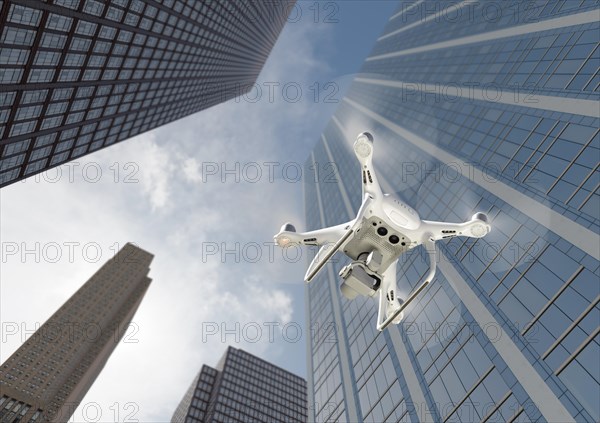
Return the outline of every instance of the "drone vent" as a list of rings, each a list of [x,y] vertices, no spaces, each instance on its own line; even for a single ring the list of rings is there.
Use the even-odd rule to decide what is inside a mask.
[[[384,258],[380,267],[385,267],[389,265],[392,257],[396,257],[410,248],[411,240],[407,238],[406,234],[396,233],[396,235],[403,240],[404,246],[400,243],[392,244],[388,241],[388,237],[383,237],[377,234],[377,226],[373,226],[372,223],[377,223],[378,219],[371,218],[364,220],[361,226],[365,230],[357,231],[353,239],[346,246],[344,250],[351,258],[357,259],[362,252],[377,250],[383,254]]]

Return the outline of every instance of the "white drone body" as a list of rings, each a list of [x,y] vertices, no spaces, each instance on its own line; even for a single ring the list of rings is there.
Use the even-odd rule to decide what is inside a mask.
[[[373,152],[373,136],[367,132],[359,134],[354,144],[354,152],[361,166],[362,190],[363,201],[354,220],[339,225],[303,233],[296,232],[294,226],[288,223],[283,225],[280,232],[273,237],[280,248],[292,245],[314,245],[322,246],[306,271],[305,282],[310,282],[338,250],[343,252],[353,260],[339,272],[342,279],[341,291],[346,298],[353,299],[359,294],[372,298],[379,291],[379,303],[377,328],[380,332],[392,323],[399,324],[403,317],[403,311],[425,288],[433,279],[436,269],[435,241],[458,236],[481,238],[491,230],[485,213],[476,213],[469,221],[462,223],[450,223],[421,220],[416,211],[393,195],[383,193],[372,164]],[[422,244],[429,254],[430,270],[425,279],[406,299],[398,298],[396,270],[399,255]]]

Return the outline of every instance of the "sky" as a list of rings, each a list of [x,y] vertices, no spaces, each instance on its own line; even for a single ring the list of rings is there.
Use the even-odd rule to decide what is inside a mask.
[[[228,345],[238,346],[300,376],[306,377],[306,336],[303,280],[308,252],[299,250],[286,254],[272,246],[272,237],[284,222],[291,221],[301,230],[304,226],[302,195],[303,165],[320,134],[397,4],[391,1],[298,2],[294,17],[288,20],[252,92],[7,187],[0,192],[0,230],[2,250],[0,273],[0,317],[3,335],[0,361],[4,361],[123,244],[130,241],[155,255],[149,275],[153,280],[125,338],[121,341],[71,421],[124,421],[126,417],[144,422],[167,422],[202,364],[214,366]]]

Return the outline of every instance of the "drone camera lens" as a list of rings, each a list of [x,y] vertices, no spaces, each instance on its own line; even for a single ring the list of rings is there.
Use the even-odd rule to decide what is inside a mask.
[[[391,235],[389,238],[389,242],[393,244],[397,244],[399,241],[399,240],[398,236],[394,235]]]
[[[381,236],[385,236],[388,232],[388,230],[384,227],[380,227],[377,229],[377,233]]]

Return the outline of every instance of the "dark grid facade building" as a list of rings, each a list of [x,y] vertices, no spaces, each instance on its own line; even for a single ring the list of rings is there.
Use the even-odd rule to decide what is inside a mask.
[[[129,243],[104,265],[62,306],[13,354],[0,367],[0,421],[14,423],[67,422],[99,374],[114,350],[123,337],[151,282],[147,275],[153,255]]]
[[[350,146],[358,133],[369,129],[375,136],[375,165],[385,192],[395,193],[416,208],[422,219],[462,222],[478,210],[489,214],[493,230],[482,240],[456,238],[438,243],[438,271],[434,282],[407,311],[403,323],[378,333],[375,328],[377,305],[372,299],[346,300],[340,293],[338,271],[347,262],[341,257],[330,264],[306,289],[308,327],[324,329],[308,343],[308,383],[309,421],[394,422],[600,422],[600,385],[599,160],[600,11],[597,1],[454,2],[420,0],[401,2],[307,162],[306,175],[323,163],[335,161],[339,183],[316,183],[313,177],[305,182],[305,212],[309,230],[352,220],[361,202],[360,168]],[[400,259],[397,282],[405,297],[424,278],[430,266],[419,248]]]
[[[204,365],[175,411],[171,421],[175,423],[211,423],[262,422],[301,423],[306,422],[307,411],[306,394],[306,381],[299,377],[242,350],[229,347],[215,369]]]
[[[0,0],[0,187],[8,184],[243,94],[252,87],[285,22],[294,1],[218,0],[214,1],[184,0]]]

